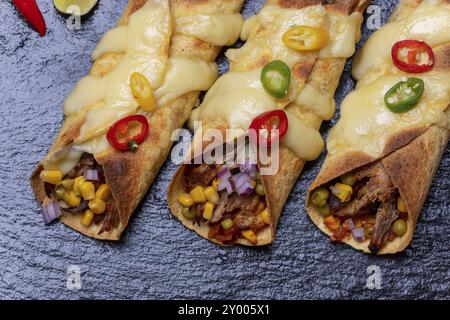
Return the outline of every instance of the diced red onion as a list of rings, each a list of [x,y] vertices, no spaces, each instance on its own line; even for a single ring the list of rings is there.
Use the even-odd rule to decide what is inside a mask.
[[[362,228],[353,228],[352,230],[352,234],[354,239],[359,242],[363,242],[365,239],[364,229]]]
[[[240,171],[243,173],[248,173],[252,179],[256,178],[257,169],[257,165],[256,164],[251,162],[248,160],[246,160],[245,163],[240,165]]]
[[[250,177],[247,173],[241,173],[234,175],[232,178],[232,180],[237,189],[238,189],[246,182],[250,182],[251,178]]]
[[[228,194],[232,194],[234,191],[234,185],[231,180],[231,178],[225,179],[222,178],[218,186],[218,191],[221,191],[226,190]]]
[[[232,180],[230,180],[232,179],[228,180],[228,184],[226,185],[226,189],[228,194],[232,194],[236,189],[235,190],[235,186]]]
[[[217,177],[222,180],[225,180],[231,177],[231,173],[229,168],[227,166],[223,166],[219,172],[218,171]]]
[[[96,170],[86,170],[84,174],[84,178],[89,181],[97,181],[99,178],[98,171]]]
[[[62,214],[62,212],[60,206],[58,202],[52,202],[52,203],[43,208],[42,211],[44,219],[45,224],[49,224],[53,221],[60,217]]]
[[[247,196],[251,195],[254,189],[253,185],[250,182],[246,181],[238,188],[237,189],[238,194],[242,196]]]

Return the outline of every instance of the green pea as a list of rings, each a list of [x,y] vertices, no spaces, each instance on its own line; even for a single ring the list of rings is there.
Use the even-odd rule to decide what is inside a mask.
[[[325,207],[329,198],[330,194],[328,190],[324,188],[319,188],[313,192],[311,200],[314,206],[318,207],[319,208]]]
[[[316,210],[325,218],[329,216],[330,216],[331,212],[330,205],[328,204],[324,205],[326,206],[320,207],[316,207]]]
[[[228,230],[232,228],[234,223],[232,219],[226,219],[221,222],[221,225],[224,230]]]
[[[405,221],[406,220],[400,219],[394,223],[392,228],[394,233],[398,236],[401,237],[405,235],[407,231],[407,225]]]
[[[257,183],[255,187],[255,191],[257,194],[261,196],[265,196],[265,192],[264,187],[261,183]]]
[[[191,208],[183,207],[182,211],[182,215],[187,219],[192,220],[195,218],[196,214],[196,212],[194,208]]]
[[[355,185],[356,179],[354,174],[350,173],[346,174],[341,177],[341,181],[342,183],[352,187]]]

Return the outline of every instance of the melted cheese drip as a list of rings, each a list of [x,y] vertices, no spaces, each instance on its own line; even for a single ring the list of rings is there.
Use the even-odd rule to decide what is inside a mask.
[[[166,74],[164,82],[160,88],[155,93],[157,100],[159,106],[164,106],[172,102],[178,98],[189,92],[196,91],[204,91],[210,88],[218,77],[218,71],[216,63],[209,63],[200,59],[171,58],[169,61],[169,68]]]
[[[329,14],[328,30],[330,39],[329,45],[320,51],[320,58],[350,58],[355,52],[355,45],[360,39],[361,35],[360,28],[363,18],[362,13],[356,12],[348,16]]]
[[[435,1],[425,0],[404,20],[389,23],[373,34],[359,54],[355,61],[355,65],[353,69],[353,76],[358,80],[362,79],[372,72],[373,67],[378,69],[378,73],[382,74],[386,72],[386,68],[392,65],[391,56],[391,48],[397,41],[408,39],[426,41],[430,46],[435,47],[442,44],[450,42],[450,5]]]
[[[388,24],[374,34],[363,49],[354,67],[353,73],[359,80],[356,91],[347,96],[341,107],[341,118],[336,126],[331,130],[328,140],[328,150],[331,155],[350,149],[362,151],[373,157],[378,157],[383,153],[387,139],[392,135],[404,129],[436,124],[444,128],[449,127],[449,119],[445,112],[450,103],[450,72],[432,70],[428,73],[409,75],[394,67],[390,58],[390,51],[393,44],[400,39],[423,39],[432,46],[443,44],[450,41],[450,35],[447,31],[450,27],[450,6],[436,1],[424,1],[407,17],[403,20]],[[397,83],[411,76],[421,78],[425,84],[424,94],[417,106],[411,111],[401,114],[392,113],[385,105],[384,98],[387,91]]]
[[[230,49],[226,54],[230,61],[231,71],[220,78],[209,91],[200,107],[192,112],[189,124],[192,128],[195,121],[201,121],[206,125],[214,121],[221,120],[227,123],[229,129],[243,133],[247,132],[249,126],[255,117],[265,112],[283,108],[292,102],[312,110],[323,119],[329,119],[334,115],[335,106],[333,98],[317,89],[313,85],[307,84],[302,91],[299,83],[293,81],[288,98],[281,100],[277,100],[268,94],[263,87],[260,79],[262,69],[257,60],[268,57],[272,60],[281,60],[287,63],[291,68],[298,63],[320,55],[325,58],[332,57],[349,57],[354,53],[355,41],[359,36],[358,26],[361,21],[361,14],[346,16],[329,15],[324,6],[310,6],[300,10],[296,9],[285,9],[274,6],[265,6],[259,14],[248,19],[244,24],[241,34],[241,39],[248,41],[241,49]],[[319,131],[303,121],[293,112],[286,110],[289,122],[289,130],[281,142],[299,157],[305,160],[313,160],[319,156],[324,145]],[[330,44],[320,52],[298,52],[287,47],[282,40],[283,34],[295,25],[304,25],[322,28],[330,31]]]
[[[324,120],[330,120],[333,118],[335,111],[335,102],[333,96],[330,95],[321,91],[314,86],[310,84],[306,84],[300,95],[295,102],[296,105],[308,108]]]
[[[68,174],[71,170],[77,166],[81,158],[82,154],[83,153],[68,147],[55,153],[48,155],[43,162],[43,166],[44,170],[57,170],[61,171],[64,175]]]
[[[177,32],[183,34],[194,37],[218,46],[228,46],[233,44],[238,40],[244,19],[241,14],[221,14],[217,15],[195,15],[183,17],[176,19],[176,28]]]

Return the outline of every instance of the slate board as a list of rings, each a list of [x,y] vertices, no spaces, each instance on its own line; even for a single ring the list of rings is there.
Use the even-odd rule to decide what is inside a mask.
[[[281,218],[275,242],[266,248],[254,249],[238,247],[225,249],[212,244],[186,229],[170,215],[166,205],[165,191],[176,166],[167,161],[157,180],[135,214],[120,243],[101,242],[84,237],[59,223],[46,227],[29,185],[28,178],[35,165],[46,153],[62,122],[62,104],[77,81],[86,74],[91,64],[90,54],[103,33],[115,24],[126,4],[126,0],[102,1],[94,13],[84,20],[81,31],[71,32],[65,25],[65,18],[55,11],[50,1],[38,1],[48,23],[48,34],[42,39],[24,23],[8,1],[1,1],[0,48],[0,113],[2,122],[0,132],[0,299],[34,298],[49,299],[129,299],[220,299],[400,299],[407,298],[450,299],[449,240],[450,221],[447,215],[450,207],[449,190],[450,159],[447,151],[422,213],[412,244],[404,253],[391,257],[368,256],[342,245],[332,244],[308,219],[304,209],[305,191],[316,175],[324,158],[308,164],[288,202]],[[382,275],[381,290],[366,289],[367,268],[372,265],[379,266]],[[78,265],[81,271],[82,289],[69,291],[66,284],[69,265]],[[338,103],[354,87],[349,62],[337,94]],[[383,20],[391,13],[397,1],[378,1],[373,2],[382,5]],[[262,1],[247,1],[244,11],[247,17],[260,9]],[[220,60],[222,72],[227,67],[223,56]],[[365,29],[363,40],[373,31]],[[325,136],[328,132],[329,124],[322,129]]]

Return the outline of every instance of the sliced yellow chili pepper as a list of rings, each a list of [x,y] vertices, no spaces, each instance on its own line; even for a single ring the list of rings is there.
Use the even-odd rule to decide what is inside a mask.
[[[151,85],[146,77],[142,74],[138,72],[131,73],[130,82],[131,90],[134,97],[141,107],[146,111],[150,112],[154,110],[156,106],[156,102],[153,91]]]
[[[282,39],[286,46],[294,50],[301,51],[310,51],[319,50],[327,46],[329,42],[329,36],[327,31],[323,29],[313,27],[305,26],[296,26],[287,31],[283,36]]]

